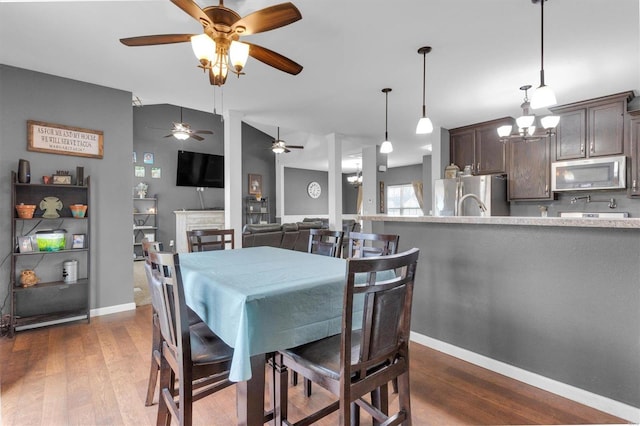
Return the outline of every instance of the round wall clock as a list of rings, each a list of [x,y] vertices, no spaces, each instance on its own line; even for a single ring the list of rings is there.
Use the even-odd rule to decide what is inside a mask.
[[[318,199],[321,194],[321,187],[319,183],[315,181],[313,181],[308,184],[307,189],[308,194],[311,198]]]

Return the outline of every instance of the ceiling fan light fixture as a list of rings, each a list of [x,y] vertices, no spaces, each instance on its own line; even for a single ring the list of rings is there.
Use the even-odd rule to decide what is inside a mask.
[[[189,138],[190,136],[191,135],[187,132],[182,130],[178,130],[178,131],[173,132],[173,135],[176,139],[181,140],[185,140]]]
[[[230,46],[229,53],[231,64],[235,69],[237,73],[240,73],[244,67],[247,61],[249,54],[249,45],[241,42],[236,41],[232,41]]]
[[[216,42],[207,35],[203,33],[203,34],[198,35],[191,37],[191,45],[194,53],[198,60],[206,67],[209,63],[213,62],[216,55]]]
[[[416,128],[416,134],[429,134],[433,132],[433,125],[431,121],[426,114],[426,54],[430,52],[433,49],[429,46],[425,46],[418,49],[419,54],[423,55],[423,95],[422,112],[422,116],[419,121]]]

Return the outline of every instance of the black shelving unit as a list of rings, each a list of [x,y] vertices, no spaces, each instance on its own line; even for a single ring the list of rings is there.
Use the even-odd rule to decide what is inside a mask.
[[[156,240],[158,228],[158,198],[156,197],[141,198],[133,197],[134,208],[133,217],[133,261],[139,261],[144,260],[141,241],[146,237],[150,237]]]
[[[11,260],[10,287],[11,291],[10,336],[21,329],[48,325],[73,320],[83,320],[90,321],[91,231],[91,219],[94,213],[90,203],[90,178],[86,178],[86,186],[22,183],[17,182],[17,173],[12,172],[11,181],[12,185],[11,252]],[[37,231],[66,229],[65,248],[57,251],[39,251],[34,237]],[[63,206],[58,212],[59,218],[43,218],[43,211],[39,208],[40,202],[46,197],[57,197]],[[77,260],[77,281],[65,283],[62,273],[63,262]],[[20,276],[23,269],[32,269],[41,280],[35,286],[23,287],[20,282]],[[21,204],[37,205],[33,218],[19,218],[14,206]],[[83,204],[89,206],[83,218],[74,218],[69,208],[73,204]],[[31,252],[20,251],[18,244],[19,236],[32,238]],[[83,248],[74,248],[71,236],[75,234],[84,234]]]

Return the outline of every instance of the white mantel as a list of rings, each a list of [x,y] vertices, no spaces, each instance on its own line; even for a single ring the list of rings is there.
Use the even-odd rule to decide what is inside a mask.
[[[184,253],[188,252],[188,247],[187,243],[186,232],[195,229],[221,229],[225,228],[225,214],[224,210],[180,210],[174,212],[176,219],[176,251],[180,253]]]

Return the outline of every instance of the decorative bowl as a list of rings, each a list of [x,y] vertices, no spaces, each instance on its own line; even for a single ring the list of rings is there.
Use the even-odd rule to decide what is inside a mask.
[[[36,205],[32,205],[20,204],[15,206],[18,214],[18,217],[24,219],[32,219],[36,208]]]
[[[74,204],[69,206],[70,209],[72,214],[72,217],[77,218],[84,218],[87,210],[87,205],[78,204]]]

